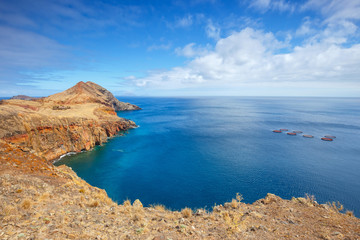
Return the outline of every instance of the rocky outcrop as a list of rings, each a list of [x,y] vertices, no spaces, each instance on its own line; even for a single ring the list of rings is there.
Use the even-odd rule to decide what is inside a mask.
[[[101,93],[109,104],[115,109],[115,111],[137,110],[140,110],[141,108],[137,106],[132,104],[119,101],[118,99],[114,97],[112,93],[106,89],[92,82],[89,81],[85,83],[87,84],[87,85],[92,87]]]
[[[32,101],[26,100],[3,100],[0,106],[0,138],[6,142],[15,145],[24,151],[31,152],[48,160],[51,161],[69,152],[78,152],[84,150],[88,150],[102,143],[119,132],[135,127],[137,125],[130,120],[119,118],[112,106],[114,102],[108,94],[104,98],[104,94],[94,92],[94,87],[81,82],[73,87],[61,93],[57,94],[38,100]]]

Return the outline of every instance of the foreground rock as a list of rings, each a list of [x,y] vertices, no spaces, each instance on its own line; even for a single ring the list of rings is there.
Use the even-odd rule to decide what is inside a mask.
[[[236,199],[223,205],[215,206],[212,212],[200,209],[193,213],[189,208],[181,211],[169,211],[160,205],[149,207],[144,207],[139,200],[133,202],[127,201],[120,205],[112,201],[107,195],[105,191],[91,186],[81,179],[69,168],[65,166],[55,167],[44,159],[28,152],[24,152],[5,143],[0,141],[0,239],[151,239],[292,239],[360,239],[360,220],[354,216],[339,213],[337,208],[331,205],[320,205],[310,198],[295,198],[291,200],[285,200],[271,194],[252,204],[245,204]]]
[[[78,152],[82,150],[88,150],[95,146],[107,141],[108,137],[114,136],[117,132],[126,130],[136,126],[134,122],[121,118],[117,116],[114,108],[124,110],[139,109],[137,106],[120,102],[114,98],[112,94],[105,89],[91,82],[86,83],[80,82],[77,85],[61,93],[55,94],[48,97],[34,100],[22,100],[18,99],[6,100],[1,101],[0,110],[0,138],[6,142],[15,145],[24,151],[31,152],[50,161],[55,159],[69,152]]]

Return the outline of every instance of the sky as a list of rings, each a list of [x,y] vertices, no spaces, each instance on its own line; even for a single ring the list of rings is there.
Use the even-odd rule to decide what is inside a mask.
[[[90,81],[100,84],[118,96],[287,96],[360,97],[360,0],[300,0],[296,1],[282,0],[155,0],[151,1],[123,0],[0,0],[0,96],[5,97],[21,94],[32,96],[46,96],[66,89],[81,81]]]

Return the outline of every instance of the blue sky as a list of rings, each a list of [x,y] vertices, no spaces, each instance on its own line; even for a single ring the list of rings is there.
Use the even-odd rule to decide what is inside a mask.
[[[105,87],[117,95],[162,96],[310,96],[360,97],[360,0],[307,0],[297,1],[275,0],[198,0],[186,1],[176,0],[140,1],[32,0],[0,0],[0,96],[23,94],[34,96],[46,96],[70,87],[79,81],[93,81]]]

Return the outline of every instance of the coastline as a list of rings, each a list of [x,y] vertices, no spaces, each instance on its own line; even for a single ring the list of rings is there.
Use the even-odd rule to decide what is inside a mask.
[[[70,168],[64,165],[56,167],[45,160],[30,153],[24,155],[22,151],[0,141],[0,210],[0,236],[6,239],[21,238],[86,239],[99,237],[103,239],[149,239],[153,240],[162,239],[263,239],[357,239],[360,235],[360,220],[349,213],[345,214],[340,213],[337,205],[319,204],[310,197],[285,200],[272,194],[251,204],[241,203],[241,195],[236,196],[231,202],[214,206],[212,212],[202,209],[192,210],[186,207],[180,211],[171,211],[160,205],[144,207],[139,199],[132,202],[127,200],[120,205],[112,201],[104,190],[92,186],[83,180]]]
[[[205,209],[192,210],[186,207],[180,211],[171,211],[160,205],[144,207],[140,200],[136,200],[132,203],[128,200],[119,205],[109,198],[105,190],[93,187],[82,179],[70,168],[63,165],[56,167],[50,159],[55,156],[63,157],[70,154],[90,150],[95,146],[107,141],[111,137],[136,126],[135,122],[117,117],[114,109],[102,104],[82,103],[68,103],[69,109],[61,111],[53,109],[53,105],[34,101],[12,100],[0,105],[0,116],[4,126],[10,122],[15,123],[16,128],[8,128],[0,141],[0,215],[1,224],[0,236],[6,239],[20,238],[86,239],[98,237],[106,239],[195,239],[282,239],[289,238],[312,239],[355,239],[360,237],[360,220],[348,212],[344,214],[340,212],[340,205],[332,204],[319,204],[311,197],[286,200],[271,194],[250,204],[243,203],[240,194],[230,202],[214,206],[212,212]],[[82,83],[73,91],[77,94],[84,94],[80,87]],[[89,119],[75,117],[80,114],[85,115]]]
[[[80,152],[69,152],[62,155],[58,158],[54,160],[53,160],[52,164],[54,164],[59,161],[63,158],[67,156],[75,155],[86,151],[82,151]],[[87,151],[89,151],[93,150],[91,149],[89,150]]]

